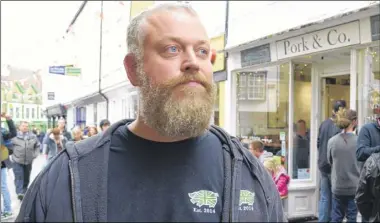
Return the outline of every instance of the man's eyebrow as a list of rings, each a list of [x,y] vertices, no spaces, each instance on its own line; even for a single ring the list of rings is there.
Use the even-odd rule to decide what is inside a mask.
[[[173,36],[163,36],[165,37],[161,38],[160,42],[162,41],[169,40],[180,43],[184,42],[183,41],[181,38]],[[211,43],[207,40],[198,40],[196,44],[196,45],[200,45],[209,44]]]

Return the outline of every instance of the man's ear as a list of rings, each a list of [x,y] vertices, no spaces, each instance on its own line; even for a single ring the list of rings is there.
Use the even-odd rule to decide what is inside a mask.
[[[139,85],[137,74],[137,61],[135,55],[131,53],[130,53],[125,56],[124,61],[123,60],[125,71],[126,69],[127,76],[131,84],[136,87],[136,86],[140,86]]]

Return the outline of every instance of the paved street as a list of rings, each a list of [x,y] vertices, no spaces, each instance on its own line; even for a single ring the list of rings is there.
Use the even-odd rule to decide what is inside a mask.
[[[15,192],[14,177],[13,170],[11,169],[7,171],[8,175],[8,188],[10,191],[12,203],[12,207],[13,217],[5,220],[1,219],[1,222],[14,222],[15,218],[16,218],[19,211],[20,206],[20,202],[17,198],[17,196]],[[31,183],[35,178],[42,168],[45,162],[45,159],[43,155],[39,155],[41,156],[37,157],[33,164],[31,176]]]

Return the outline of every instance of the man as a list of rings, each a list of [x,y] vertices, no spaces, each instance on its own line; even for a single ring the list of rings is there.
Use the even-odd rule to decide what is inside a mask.
[[[99,125],[101,129],[102,132],[106,131],[110,126],[111,125],[109,120],[105,119],[101,120],[101,121]]]
[[[39,155],[40,149],[40,144],[37,137],[29,131],[29,125],[27,121],[22,121],[19,126],[19,130],[16,137],[12,138],[13,149],[13,153],[10,157],[10,159],[13,163],[12,167],[14,172],[15,180],[16,194],[18,195],[18,199],[22,200],[27,190],[29,184],[32,167],[33,160]]]
[[[67,140],[71,140],[72,137],[71,136],[70,131],[69,133],[66,129],[66,120],[64,118],[60,118],[58,121],[58,128],[60,129],[61,133],[64,137],[66,137]]]
[[[363,169],[361,173],[361,177],[358,190],[356,194],[356,198],[359,210],[362,215],[363,222],[375,222],[377,221],[371,221],[371,219],[377,219],[379,222],[380,215],[379,211],[380,205],[380,193],[375,194],[376,188],[380,188],[380,185],[376,185],[375,181],[376,177],[380,172],[379,158],[380,148],[380,114],[375,114],[375,122],[369,123],[364,125],[360,130],[357,143],[357,148],[356,152],[357,160],[360,161],[365,162]],[[378,202],[376,207],[375,202]],[[380,180],[376,181],[380,183]],[[377,217],[376,214],[376,209],[377,211]],[[377,198],[378,200],[374,199]]]
[[[138,117],[135,121],[124,120],[114,124],[103,133],[79,142],[56,157],[39,175],[21,208],[17,221],[47,222],[52,221],[102,222],[165,221],[209,222],[222,221],[249,221],[272,222],[285,221],[281,201],[273,181],[262,165],[238,142],[237,138],[229,136],[220,128],[209,125],[212,114],[215,95],[212,79],[212,69],[209,38],[195,11],[186,3],[168,3],[157,6],[142,13],[129,23],[127,40],[129,52],[123,61],[131,84],[140,89],[140,103]]]
[[[1,194],[3,199],[3,206],[2,204],[3,209],[1,215],[1,219],[4,220],[10,218],[12,215],[12,211],[11,198],[8,187],[7,178],[8,180],[7,173],[7,168],[10,168],[10,164],[9,159],[5,157],[2,157],[1,165]],[[11,139],[16,136],[17,132],[16,128],[11,117],[11,116],[8,115],[2,112],[1,117],[5,117],[8,128],[8,132],[5,128],[1,127],[0,144],[2,152],[2,156],[3,156],[3,149],[8,151],[4,151],[7,154],[12,154],[12,149],[11,151],[12,146]]]
[[[296,130],[296,134],[294,138],[293,153],[293,178],[296,179],[298,178],[298,169],[303,169],[310,168],[310,141],[309,134],[307,130],[306,121],[301,119],[297,121]]]
[[[336,112],[338,112],[340,108],[346,108],[346,102],[343,100],[339,100],[334,103],[333,108],[333,116],[324,121],[322,123],[319,128],[317,144],[318,152],[318,167],[320,171],[320,185],[319,216],[318,218],[319,222],[331,222],[331,205],[332,201],[331,182],[330,173],[331,175],[331,166],[328,162],[327,157],[327,148],[328,140],[332,137],[339,133],[341,130],[337,127],[333,121],[333,117],[334,117]]]
[[[261,141],[258,140],[251,142],[249,145],[250,150],[254,156],[256,156],[260,161],[262,163],[264,162],[265,158],[272,157],[273,155],[273,153],[265,151],[264,149],[264,145]]]

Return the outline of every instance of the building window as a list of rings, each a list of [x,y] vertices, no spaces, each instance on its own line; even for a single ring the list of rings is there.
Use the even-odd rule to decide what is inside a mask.
[[[266,72],[244,72],[242,73],[238,73],[239,85],[238,91],[239,96],[239,100],[265,100],[266,98]]]
[[[43,110],[41,108],[40,113],[40,118],[42,119],[44,116]]]
[[[15,115],[18,120],[20,117],[20,109],[21,108],[17,107],[15,109]]]
[[[31,118],[34,119],[35,119],[35,108],[32,108],[31,111],[32,111],[31,114]]]
[[[29,119],[29,114],[30,110],[31,109],[27,108],[25,110],[25,115],[26,119]]]

